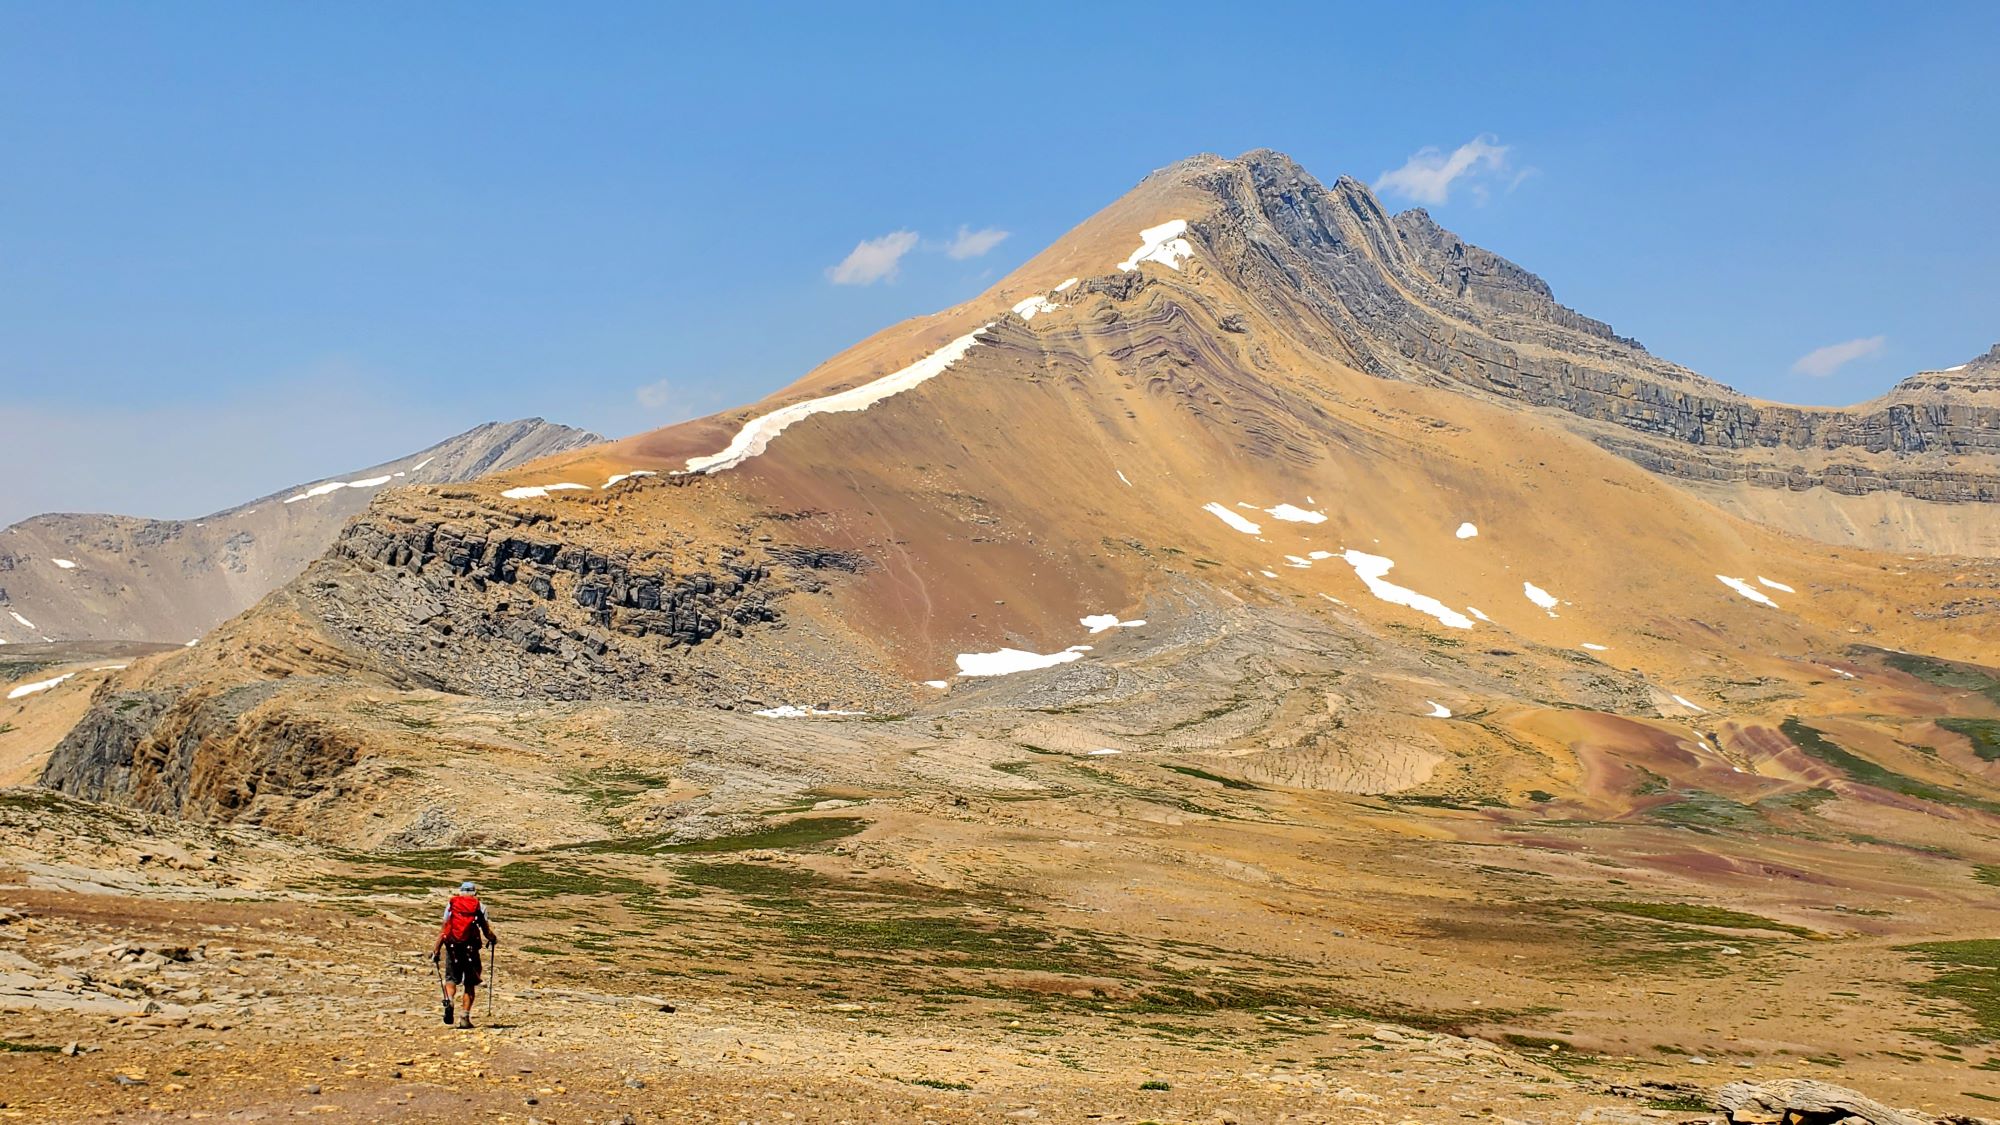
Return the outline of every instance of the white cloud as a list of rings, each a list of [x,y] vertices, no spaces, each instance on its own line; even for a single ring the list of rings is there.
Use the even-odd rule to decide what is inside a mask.
[[[1878,354],[1885,348],[1886,336],[1877,335],[1824,346],[1807,353],[1794,362],[1791,369],[1794,373],[1814,377],[1830,376],[1842,367],[1856,360]]]
[[[975,232],[961,224],[956,235],[944,248],[947,256],[955,260],[961,260],[980,257],[987,253],[1008,237],[1010,232],[994,228],[985,228]]]
[[[662,379],[652,383],[635,388],[634,395],[639,405],[647,411],[669,415],[673,421],[693,417],[695,412],[687,395],[670,379]]]
[[[1373,187],[1379,192],[1399,194],[1423,204],[1439,205],[1448,202],[1454,183],[1464,180],[1482,202],[1488,191],[1480,179],[1507,173],[1509,146],[1497,144],[1497,137],[1483,133],[1447,154],[1435,147],[1428,146],[1411,155],[1401,167],[1382,173]],[[1533,170],[1527,170],[1511,178],[1510,189]]]
[[[917,246],[919,236],[914,231],[900,230],[875,238],[861,241],[841,263],[826,270],[832,283],[843,285],[866,285],[897,276],[900,259]]]

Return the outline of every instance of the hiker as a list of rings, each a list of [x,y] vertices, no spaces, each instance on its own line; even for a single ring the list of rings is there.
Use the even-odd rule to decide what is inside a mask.
[[[476,989],[481,981],[481,959],[482,937],[484,945],[497,946],[498,942],[477,893],[478,886],[469,880],[462,883],[447,905],[442,925],[430,959],[435,963],[443,961],[443,1023],[453,1025],[456,1006],[456,1027],[472,1028],[470,1016]]]

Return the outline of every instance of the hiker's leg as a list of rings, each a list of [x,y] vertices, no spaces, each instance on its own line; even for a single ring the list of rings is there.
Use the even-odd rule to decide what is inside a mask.
[[[463,1006],[469,1009],[475,1006],[475,1001],[476,985],[468,982],[463,989],[462,998],[462,1002]]]

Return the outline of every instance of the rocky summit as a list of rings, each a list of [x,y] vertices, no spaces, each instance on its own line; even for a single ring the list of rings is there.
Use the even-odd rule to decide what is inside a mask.
[[[2000,352],[1841,410],[1762,403],[1679,366],[1558,300],[1542,279],[1345,177],[1323,184],[1281,153],[1194,157],[1154,173],[968,303],[883,329],[761,402],[609,443],[558,433],[538,452],[384,490],[302,488],[355,506],[304,567],[188,648],[37,650],[12,668],[0,731],[0,816],[11,1055],[0,1055],[6,1101],[44,1119],[100,1113],[333,1112],[426,1119],[476,1111],[605,1121],[675,1113],[724,1119],[1695,1122],[1972,1121],[1993,1103],[2000,838]],[[480,880],[502,928],[500,1014],[472,1033],[441,1030],[423,948],[448,884]]]

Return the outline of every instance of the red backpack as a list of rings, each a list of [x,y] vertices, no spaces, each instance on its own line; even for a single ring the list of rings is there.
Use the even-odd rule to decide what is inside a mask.
[[[478,922],[481,912],[481,903],[476,895],[458,894],[451,896],[449,912],[444,928],[444,940],[453,943],[466,943],[478,938]]]

